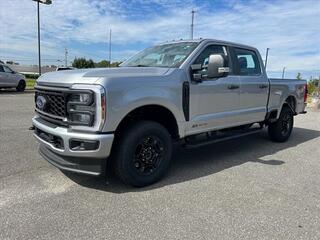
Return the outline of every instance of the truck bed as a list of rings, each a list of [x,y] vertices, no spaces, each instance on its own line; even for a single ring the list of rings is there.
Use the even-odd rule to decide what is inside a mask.
[[[291,79],[269,78],[270,84],[270,94],[269,98],[268,107],[269,110],[276,109],[281,109],[282,104],[284,103],[287,98],[291,96],[295,98],[295,109],[294,109],[296,113],[301,113],[304,111],[305,103],[304,94],[305,96],[305,89],[307,82],[306,80]]]

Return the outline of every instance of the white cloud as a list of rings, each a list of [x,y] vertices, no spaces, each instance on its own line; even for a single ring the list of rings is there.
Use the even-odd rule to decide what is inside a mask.
[[[108,29],[112,26],[113,40],[122,50],[115,51],[113,55],[116,59],[125,58],[134,51],[133,46],[139,50],[139,44],[145,45],[175,39],[186,38],[190,37],[190,12],[193,7],[197,10],[195,21],[195,37],[214,38],[239,42],[257,47],[264,57],[266,47],[271,48],[267,67],[271,71],[281,71],[284,65],[287,69],[311,71],[320,69],[320,33],[319,29],[320,23],[319,13],[320,9],[320,2],[316,0],[294,1],[251,1],[246,3],[237,1],[228,1],[224,9],[221,5],[215,10],[215,2],[211,8],[206,4],[196,4],[196,1],[185,1],[155,0],[151,1],[137,0],[137,7],[125,1],[53,0],[53,4],[49,6],[41,6],[43,52],[45,56],[59,58],[63,57],[63,50],[66,45],[72,43],[79,43],[88,45],[86,49],[74,46],[68,51],[74,55],[91,56],[101,55],[101,51],[90,52],[90,44],[107,43],[108,39]],[[21,56],[30,56],[36,60],[37,49],[36,44],[36,4],[30,0],[13,0],[11,1],[1,1],[0,20],[5,27],[4,34],[0,34],[0,55]],[[158,13],[157,8],[163,8]]]

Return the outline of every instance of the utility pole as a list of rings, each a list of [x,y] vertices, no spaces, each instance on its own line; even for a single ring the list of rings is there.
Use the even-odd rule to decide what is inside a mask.
[[[194,17],[195,11],[192,9],[191,13],[192,15],[191,30],[191,39],[193,39],[194,25]]]
[[[283,67],[282,75],[282,79],[284,79],[284,78],[286,67]]]
[[[68,49],[66,47],[65,49],[65,67],[69,66],[68,65],[67,57],[68,53]]]
[[[111,44],[112,34],[112,30],[110,27],[109,40],[109,69],[111,66]]]
[[[267,48],[266,51],[265,64],[265,71],[267,68],[268,54],[270,48]]]

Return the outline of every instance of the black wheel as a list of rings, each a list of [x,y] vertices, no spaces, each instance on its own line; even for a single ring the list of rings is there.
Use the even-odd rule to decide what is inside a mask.
[[[114,162],[115,171],[120,179],[125,183],[137,187],[141,187],[149,185],[160,180],[167,171],[170,164],[172,149],[172,140],[167,130],[161,125],[155,122],[147,121],[141,121],[133,124],[124,130],[116,143],[117,143]]]
[[[18,86],[17,85],[16,90],[19,92],[23,92],[25,90],[26,86],[26,82],[24,80],[20,80]]]
[[[268,133],[271,140],[278,142],[283,142],[287,141],[291,134],[294,122],[292,110],[287,106],[284,106],[280,114],[279,118],[276,122],[269,124],[268,129]]]

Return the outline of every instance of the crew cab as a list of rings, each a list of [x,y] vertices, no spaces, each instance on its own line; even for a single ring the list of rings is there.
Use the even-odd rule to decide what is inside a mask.
[[[293,128],[293,116],[305,112],[306,98],[307,94],[306,81],[290,79],[268,79],[260,54],[256,48],[240,44],[210,39],[199,39],[164,43],[145,49],[126,61],[118,68],[85,69],[46,73],[37,80],[35,98],[36,114],[32,120],[34,128],[34,135],[40,144],[39,152],[49,162],[60,169],[97,176],[105,173],[107,160],[123,183],[138,187],[154,183],[161,179],[167,171],[171,160],[173,143],[177,142],[189,147],[212,143],[257,132],[267,127],[271,141],[282,142],[288,140]]]

